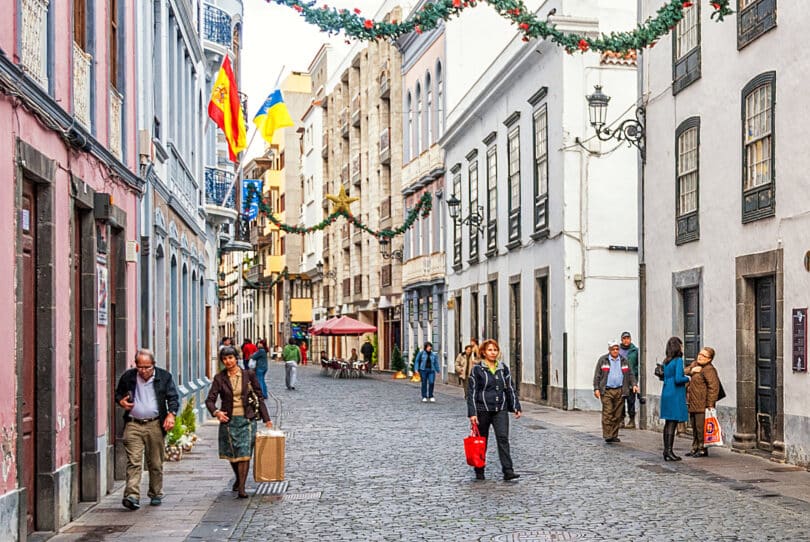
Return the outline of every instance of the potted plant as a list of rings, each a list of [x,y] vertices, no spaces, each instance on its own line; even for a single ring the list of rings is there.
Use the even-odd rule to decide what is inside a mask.
[[[172,429],[166,433],[166,446],[165,448],[167,461],[178,461],[182,458],[183,452],[181,444],[181,440],[185,434],[186,428],[180,423],[176,423]]]
[[[407,375],[404,373],[405,365],[402,355],[397,345],[394,345],[391,358],[392,359],[391,366],[395,372],[393,376],[394,379],[406,379]]]
[[[194,408],[195,401],[193,395],[187,401],[178,418],[178,423],[185,427],[185,438],[182,444],[185,451],[189,452],[194,443],[197,441],[196,430],[196,414]]]

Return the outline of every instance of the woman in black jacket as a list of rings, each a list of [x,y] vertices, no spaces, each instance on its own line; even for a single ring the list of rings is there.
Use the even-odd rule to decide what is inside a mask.
[[[474,366],[469,379],[469,388],[467,400],[469,420],[478,425],[480,434],[488,440],[490,424],[495,431],[499,458],[502,468],[504,480],[509,481],[520,477],[514,472],[509,445],[509,421],[507,412],[514,412],[516,420],[521,417],[522,411],[519,401],[512,384],[509,367],[499,361],[500,349],[497,341],[489,339],[482,342],[479,349],[483,359],[481,363]],[[476,479],[481,480],[485,479],[483,468],[475,468]]]
[[[265,403],[260,397],[258,403],[259,412],[250,404],[249,397],[251,393],[261,397],[261,388],[254,371],[242,369],[237,365],[237,352],[234,347],[226,346],[219,351],[219,358],[225,369],[216,374],[206,400],[206,406],[211,414],[220,421],[218,439],[220,457],[229,461],[236,477],[232,490],[238,492],[238,498],[246,498],[245,485],[255,442],[256,430],[256,419],[259,415],[269,429],[272,425]],[[216,409],[216,402],[219,397],[220,407]]]

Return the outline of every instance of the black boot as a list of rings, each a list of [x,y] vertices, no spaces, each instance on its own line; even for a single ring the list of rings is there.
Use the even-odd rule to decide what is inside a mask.
[[[677,426],[677,422],[668,420],[665,423],[663,436],[664,444],[664,451],[663,456],[665,461],[680,461],[681,458],[673,453],[673,449],[675,433]]]
[[[248,461],[241,461],[237,463],[238,467],[238,473],[237,480],[238,484],[237,491],[238,491],[237,498],[249,498],[245,491],[245,487],[246,481],[248,474],[250,462]]]

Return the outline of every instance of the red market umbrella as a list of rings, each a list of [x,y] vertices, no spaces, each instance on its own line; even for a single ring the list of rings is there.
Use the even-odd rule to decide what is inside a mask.
[[[376,326],[364,323],[347,316],[331,319],[311,333],[314,335],[339,336],[361,335],[367,333],[373,333],[377,331]]]

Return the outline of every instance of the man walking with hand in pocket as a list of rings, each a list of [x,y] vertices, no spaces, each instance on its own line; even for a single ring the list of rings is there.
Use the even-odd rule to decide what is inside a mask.
[[[179,395],[171,373],[155,366],[154,354],[149,350],[140,348],[135,357],[135,367],[128,370],[121,376],[115,392],[115,400],[125,411],[124,415],[125,425],[123,440],[127,458],[127,480],[122,505],[131,510],[140,509],[140,485],[144,456],[149,474],[149,488],[148,495],[152,506],[162,505],[163,490],[164,435],[173,428],[179,407]]]
[[[615,341],[608,341],[609,352],[598,359],[595,370],[593,382],[594,396],[602,402],[602,423],[603,437],[607,443],[616,443],[620,442],[618,435],[619,429],[622,422],[622,411],[624,400],[630,393],[638,393],[638,389],[634,375],[626,359],[620,355],[619,343]]]
[[[295,390],[297,367],[298,362],[301,360],[301,353],[299,348],[295,343],[295,339],[290,337],[287,344],[282,351],[282,356],[285,366],[285,383],[288,390]]]

